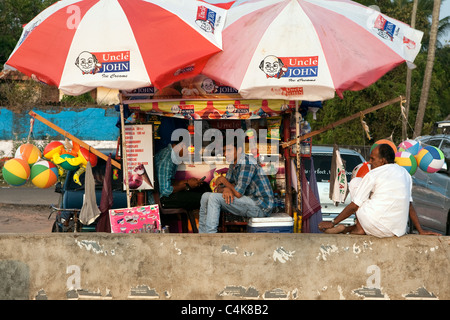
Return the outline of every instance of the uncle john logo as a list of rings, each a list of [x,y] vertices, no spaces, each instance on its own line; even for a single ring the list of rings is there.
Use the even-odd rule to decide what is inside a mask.
[[[130,72],[130,51],[103,52],[95,53],[86,51],[82,51],[78,56],[75,62],[75,64],[81,71],[83,75],[85,74],[108,73],[126,72]]]
[[[263,59],[260,63],[259,68],[265,73],[267,78],[293,78],[314,77],[318,77],[318,68],[319,60],[318,56],[302,57],[278,57],[273,55],[269,55]]]

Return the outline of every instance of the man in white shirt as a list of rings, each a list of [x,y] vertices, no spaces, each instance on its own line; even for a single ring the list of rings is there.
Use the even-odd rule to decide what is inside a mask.
[[[361,181],[355,194],[352,198],[352,202],[344,208],[342,212],[332,221],[324,221],[319,224],[319,229],[326,233],[347,233],[364,235],[365,234],[381,237],[401,236],[407,233],[408,212],[412,222],[420,234],[429,234],[440,235],[436,233],[425,231],[420,226],[416,212],[412,204],[412,180],[408,171],[395,163],[395,154],[392,148],[386,144],[381,144],[372,150],[369,163],[371,165],[371,169],[364,177]],[[356,212],[357,221],[355,225],[347,227],[337,224]]]

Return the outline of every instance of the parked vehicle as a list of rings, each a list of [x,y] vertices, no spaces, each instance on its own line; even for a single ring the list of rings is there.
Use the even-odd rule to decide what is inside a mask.
[[[412,177],[413,181],[413,191],[412,189],[413,203],[415,208],[422,228],[441,233],[445,235],[450,235],[450,189],[449,191],[450,183],[449,169],[450,153],[450,134],[443,134],[417,137],[416,139],[422,146],[431,145],[437,147],[444,153],[446,160],[442,169],[435,173],[426,173],[419,169],[416,172]],[[438,125],[444,124],[441,122],[436,124],[444,129],[446,128]]]
[[[330,173],[333,151],[333,147],[325,146],[312,146],[311,153],[313,159],[317,182],[321,206],[322,218],[325,221],[330,221],[336,217],[352,200],[349,193],[344,203],[340,203],[336,206],[330,198],[329,196],[330,184]],[[346,169],[347,182],[350,182],[353,169],[359,164],[365,161],[362,155],[356,151],[344,148],[340,148],[339,150]],[[308,180],[309,180],[310,170],[310,160],[306,158],[305,165],[305,172]],[[353,215],[343,221],[342,224],[351,225],[355,223],[355,215]]]
[[[66,177],[63,183],[58,182],[55,186],[55,192],[60,193],[61,195],[57,206],[52,206],[52,212],[56,213],[55,221],[52,228],[52,232],[81,232],[86,232],[95,231],[96,224],[95,222],[87,226],[80,223],[78,220],[79,213],[83,205],[85,190],[84,184],[85,180],[84,172],[80,177],[81,187],[72,179],[76,171],[67,171]],[[96,203],[100,205],[104,177],[106,165],[106,161],[98,157],[97,165],[91,169],[95,180]],[[113,197],[113,208],[126,208],[127,204],[126,193],[123,189],[123,184],[120,174],[117,180],[111,179],[112,183]],[[110,154],[106,151],[102,152],[106,154]]]

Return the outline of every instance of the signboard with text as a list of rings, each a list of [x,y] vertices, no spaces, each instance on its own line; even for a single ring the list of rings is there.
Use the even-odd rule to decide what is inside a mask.
[[[128,182],[130,190],[148,190],[154,188],[153,155],[153,129],[151,124],[131,124],[129,125],[125,125],[124,132],[125,136],[124,138],[126,149],[126,158],[128,169]],[[125,182],[124,184],[124,190],[126,189]]]

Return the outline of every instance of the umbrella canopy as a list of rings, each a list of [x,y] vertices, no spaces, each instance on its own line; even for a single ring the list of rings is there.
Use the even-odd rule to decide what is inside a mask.
[[[130,90],[152,84],[160,89],[175,81],[199,74],[208,58],[221,50],[222,44],[221,34],[225,21],[226,5],[218,6],[195,0],[62,0],[47,8],[26,25],[19,41],[6,64],[42,82],[59,87],[65,94],[78,95],[101,86],[109,88]]]
[[[360,90],[370,85],[390,70],[405,61],[412,62],[418,54],[423,33],[399,21],[390,18],[377,11],[348,0],[250,0],[231,7],[227,14],[227,20],[223,33],[223,51],[212,57],[203,70],[203,74],[237,89],[244,98],[252,99],[257,98],[320,101],[333,98],[335,92],[342,98],[345,90]]]

